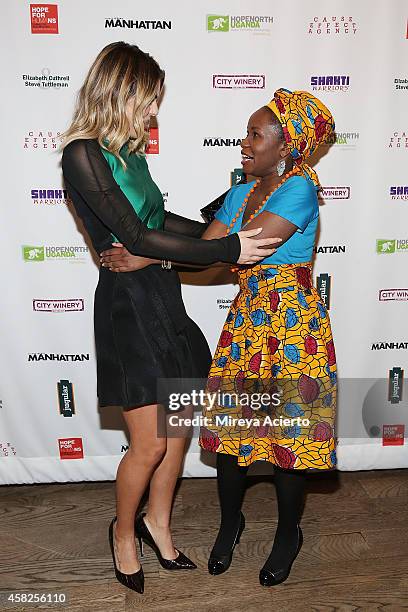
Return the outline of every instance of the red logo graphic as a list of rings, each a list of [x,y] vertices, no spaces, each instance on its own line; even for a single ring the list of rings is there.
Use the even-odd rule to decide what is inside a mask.
[[[31,28],[31,34],[59,34],[58,25],[58,5],[50,4],[30,4]]]
[[[404,434],[405,424],[397,424],[395,425],[383,425],[383,438],[382,442],[383,446],[404,445]]]
[[[60,455],[60,460],[69,459],[83,459],[83,447],[82,438],[65,438],[63,439],[58,439]]]
[[[149,143],[146,149],[146,154],[159,154],[159,137],[158,128],[156,127],[151,127],[149,131],[150,133]]]

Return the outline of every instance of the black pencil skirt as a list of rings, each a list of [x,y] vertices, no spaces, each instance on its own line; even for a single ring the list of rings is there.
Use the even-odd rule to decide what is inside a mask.
[[[158,379],[206,379],[211,363],[211,354],[207,341],[199,328],[186,312],[182,298],[179,276],[175,270],[164,270],[158,265],[151,265],[143,269],[132,272],[116,273],[101,267],[94,302],[94,321],[97,367],[97,393],[100,406],[120,405],[127,409],[164,402],[157,388]]]

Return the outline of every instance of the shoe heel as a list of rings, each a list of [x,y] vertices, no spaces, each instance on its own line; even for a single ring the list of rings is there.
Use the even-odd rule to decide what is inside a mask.
[[[172,570],[195,569],[198,567],[180,551],[177,549],[174,550],[179,554],[175,559],[165,559],[161,554],[159,549],[143,519],[145,512],[137,516],[135,520],[135,537],[137,537],[139,544],[141,557],[144,557],[144,544],[150,546],[155,553],[162,567],[167,570]]]
[[[144,557],[144,544],[143,539],[139,536],[138,535],[138,539],[140,551],[140,556],[143,557]]]
[[[128,588],[141,594],[144,592],[144,575],[142,566],[137,572],[131,574],[126,574],[122,572],[118,569],[117,563],[115,555],[114,544],[114,536],[113,527],[116,520],[116,516],[110,524],[108,533],[110,546],[114,568],[116,579],[124,586]]]

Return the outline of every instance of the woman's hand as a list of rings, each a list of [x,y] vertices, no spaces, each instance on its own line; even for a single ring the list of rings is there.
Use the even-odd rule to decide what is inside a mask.
[[[129,272],[141,269],[147,266],[155,263],[159,263],[159,260],[132,255],[121,243],[113,243],[112,245],[114,248],[103,251],[100,255],[100,262],[103,267],[109,268],[110,271],[117,272]]]
[[[258,227],[250,230],[245,230],[238,232],[241,243],[241,253],[237,263],[242,264],[253,264],[271,255],[276,252],[277,248],[272,248],[270,245],[282,242],[282,238],[270,238],[254,239],[255,236],[262,232],[262,227]]]

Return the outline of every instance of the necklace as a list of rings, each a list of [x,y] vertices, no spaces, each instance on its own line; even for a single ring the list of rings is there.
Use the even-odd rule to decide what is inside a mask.
[[[261,211],[267,201],[278,188],[292,176],[299,173],[300,169],[295,165],[289,172],[284,175],[282,179],[272,190],[269,194],[267,194],[258,207],[250,216],[248,220],[244,225],[246,225],[252,221]],[[231,230],[234,226],[241,213],[245,209],[249,199],[252,194],[259,185],[261,181],[258,179],[249,191],[243,202],[229,226],[226,231],[226,236],[230,234]],[[231,272],[235,272],[241,269],[235,266],[231,268]]]

